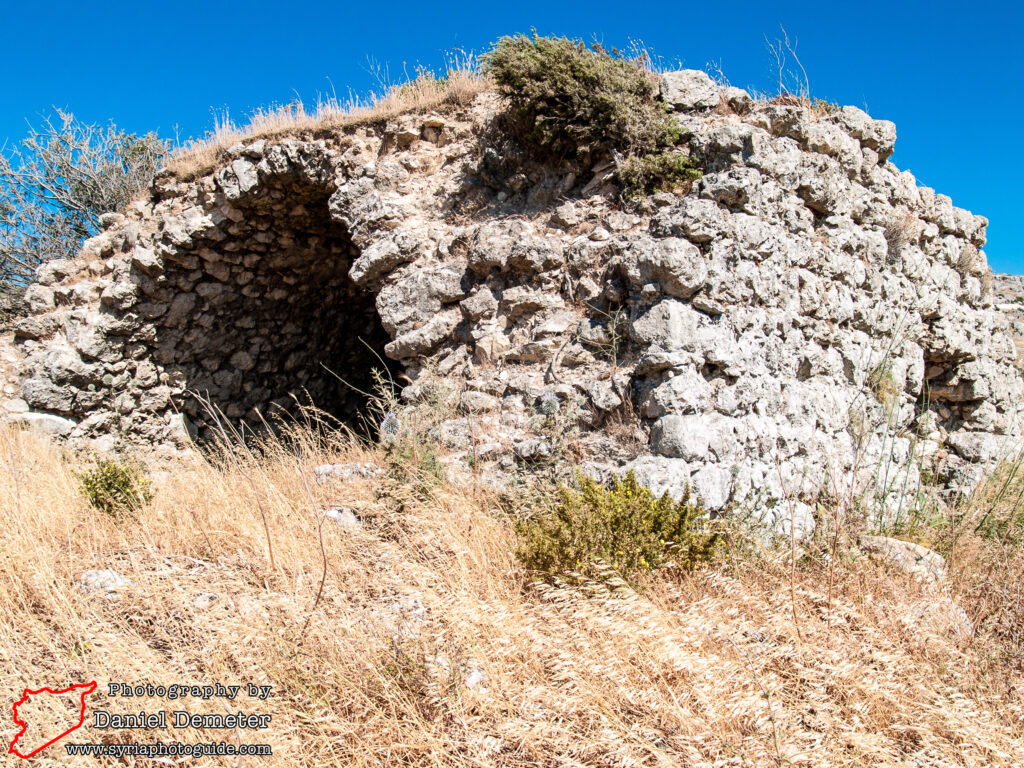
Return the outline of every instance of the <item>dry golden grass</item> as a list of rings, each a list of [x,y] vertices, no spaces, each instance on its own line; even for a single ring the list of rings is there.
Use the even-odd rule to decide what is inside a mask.
[[[925,527],[919,534],[927,543],[945,554],[950,566],[950,591],[964,608],[975,628],[974,647],[981,678],[1024,720],[1024,503],[1024,452],[1003,462],[981,485],[972,497],[951,513],[941,526]]]
[[[476,96],[493,86],[491,79],[482,72],[478,58],[471,53],[458,50],[446,54],[443,77],[422,68],[399,84],[391,84],[378,72],[379,88],[363,97],[353,95],[346,99],[334,97],[322,99],[309,111],[301,101],[280,106],[258,109],[249,116],[246,125],[237,125],[227,116],[215,120],[215,127],[208,135],[185,144],[173,153],[165,169],[178,179],[189,180],[214,170],[223,159],[227,149],[238,142],[291,137],[324,137],[353,126],[383,123],[404,114],[464,107],[472,103]],[[644,68],[655,83],[662,72],[682,65],[677,62],[674,66],[658,56],[640,41],[632,41],[623,54]]]
[[[786,555],[737,560],[691,576],[664,572],[640,595],[615,580],[581,586],[533,586],[514,558],[513,532],[491,495],[468,479],[449,481],[422,502],[409,492],[394,503],[395,482],[368,478],[322,488],[311,479],[313,466],[333,461],[386,461],[378,448],[303,438],[291,449],[272,443],[260,458],[244,452],[152,468],[156,497],[135,519],[116,520],[86,506],[72,471],[88,462],[31,434],[8,429],[0,433],[0,698],[13,702],[23,688],[100,681],[89,707],[121,712],[164,709],[224,712],[223,703],[106,698],[107,682],[262,684],[275,686],[267,704],[240,701],[232,708],[274,715],[269,730],[257,733],[100,731],[86,727],[68,740],[80,742],[164,741],[270,743],[275,753],[257,764],[297,766],[516,766],[1021,765],[1020,716],[984,692],[973,653],[945,634],[914,629],[913,607],[934,597],[919,585],[863,561],[841,567],[830,603],[824,569],[810,565],[796,569],[794,617]],[[83,593],[77,583],[83,570],[112,568],[133,581],[118,602]],[[324,523],[321,512],[336,503],[355,508],[367,521],[357,530]],[[40,765],[95,765],[96,758],[67,758],[58,744],[36,759]],[[194,765],[251,765],[236,759],[201,758]],[[12,722],[3,719],[0,736],[11,739]]]
[[[212,171],[223,158],[227,149],[238,142],[288,137],[325,136],[351,126],[383,123],[405,113],[447,109],[467,106],[480,93],[490,87],[490,81],[480,73],[474,58],[460,53],[449,56],[447,71],[443,77],[437,77],[427,70],[420,70],[415,77],[398,85],[383,85],[380,90],[362,98],[352,97],[343,101],[335,97],[321,100],[308,112],[301,101],[278,107],[262,108],[254,112],[244,126],[235,125],[228,117],[217,120],[213,131],[203,138],[186,144],[173,153],[166,170],[179,179],[191,179]]]

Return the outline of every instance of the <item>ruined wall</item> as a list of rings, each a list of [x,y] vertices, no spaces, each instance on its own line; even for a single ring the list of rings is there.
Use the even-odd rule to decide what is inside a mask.
[[[77,260],[46,265],[28,297],[35,313],[17,327],[27,359],[21,396],[31,409],[59,417],[50,423],[74,439],[179,446],[209,430],[210,417],[190,393],[200,393],[231,419],[258,423],[260,414],[309,399],[344,418],[359,402],[339,377],[364,386],[377,349],[409,377],[404,396],[414,402],[437,380],[461,390],[463,416],[453,416],[439,432],[451,446],[468,448],[468,432],[486,460],[544,460],[553,450],[542,422],[565,418],[578,427],[585,466],[595,474],[631,466],[658,491],[692,485],[712,509],[740,501],[810,498],[821,488],[884,465],[905,468],[893,488],[914,488],[922,461],[948,484],[970,481],[970,466],[1006,451],[1018,434],[1022,389],[1005,320],[993,310],[991,275],[982,252],[986,224],[888,163],[896,137],[894,126],[854,108],[812,111],[799,104],[755,103],[743,90],[717,87],[700,72],[665,74],[661,87],[707,171],[690,189],[658,194],[624,211],[612,182],[610,157],[587,167],[535,165],[493,127],[498,98],[486,92],[469,108],[445,114],[409,115],[382,127],[354,126],[326,139],[253,140],[232,148],[219,168],[193,181],[159,180],[150,199],[104,219],[105,232],[87,242]],[[638,447],[607,426],[634,418],[642,440]]]

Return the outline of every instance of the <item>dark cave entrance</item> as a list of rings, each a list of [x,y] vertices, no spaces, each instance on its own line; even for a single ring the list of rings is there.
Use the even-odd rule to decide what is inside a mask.
[[[182,288],[194,282],[195,306],[178,331],[174,364],[182,371],[188,390],[200,397],[188,397],[180,406],[203,440],[214,436],[211,406],[242,432],[264,431],[266,422],[300,416],[303,407],[310,406],[361,432],[369,394],[375,390],[374,370],[395,378],[400,368],[383,355],[384,345],[391,340],[378,319],[374,294],[354,284],[347,274],[358,253],[343,225],[331,218],[327,203],[332,190],[287,178],[265,180],[257,194],[222,209],[218,229],[226,236],[182,256],[187,273]]]

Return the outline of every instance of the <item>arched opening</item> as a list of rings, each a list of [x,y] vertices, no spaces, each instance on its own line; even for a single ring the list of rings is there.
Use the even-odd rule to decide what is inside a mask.
[[[299,411],[300,406],[313,405],[355,428],[374,384],[373,371],[395,366],[382,353],[389,338],[377,315],[373,294],[353,283],[347,272],[358,254],[344,226],[331,218],[327,202],[332,190],[287,176],[265,179],[256,193],[211,212],[216,228],[175,253],[165,272],[180,291],[157,327],[154,357],[192,393],[198,394],[236,426],[260,431],[264,420]],[[179,406],[203,440],[212,436],[213,418],[200,398],[188,396]]]

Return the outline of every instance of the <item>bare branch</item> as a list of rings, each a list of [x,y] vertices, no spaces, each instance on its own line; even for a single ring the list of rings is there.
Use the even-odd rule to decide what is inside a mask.
[[[766,45],[778,80],[778,96],[792,96],[803,99],[810,99],[810,87],[807,72],[796,51],[798,40],[795,38],[791,41],[786,28],[780,25],[782,38],[777,38],[774,42],[765,38]],[[787,64],[790,56],[800,72],[797,72]],[[795,92],[790,88],[790,82],[797,91]]]
[[[48,260],[72,256],[83,240],[97,232],[101,214],[119,210],[149,187],[167,152],[167,145],[154,134],[138,136],[121,131],[112,124],[105,127],[78,122],[71,113],[55,108],[55,116],[43,117],[38,129],[30,124],[27,136],[19,146],[0,148],[0,284],[23,285],[32,280],[36,267]]]
[[[796,51],[798,42],[795,38],[791,46],[788,34],[785,28],[780,25],[783,36],[784,43],[787,50],[801,70],[803,80],[802,91],[800,95],[804,98],[809,99],[811,91],[810,92],[809,79],[807,73]]]

